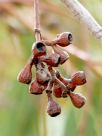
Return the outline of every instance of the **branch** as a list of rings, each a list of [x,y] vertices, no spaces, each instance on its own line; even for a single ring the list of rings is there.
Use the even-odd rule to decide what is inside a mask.
[[[74,15],[75,17],[76,15],[76,18],[84,23],[92,34],[96,37],[96,40],[97,38],[102,45],[102,28],[92,16],[79,2],[78,0],[60,0],[65,3],[65,4],[70,10]]]
[[[39,10],[39,0],[34,0],[34,28],[36,40],[39,41],[41,38],[40,27],[40,23]]]

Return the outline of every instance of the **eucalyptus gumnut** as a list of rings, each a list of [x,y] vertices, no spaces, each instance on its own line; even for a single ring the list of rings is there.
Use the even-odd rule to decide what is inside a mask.
[[[48,65],[53,67],[57,67],[59,65],[60,59],[60,55],[56,53],[54,53],[48,56],[47,54],[47,56],[43,56],[39,58],[41,62],[44,62]]]
[[[69,45],[70,44],[71,44],[73,37],[72,39],[72,34],[69,32],[64,32],[62,33],[57,35],[57,38],[55,40],[57,45],[58,44],[60,46],[64,47]]]
[[[45,91],[46,91],[48,98],[47,112],[49,116],[50,115],[52,117],[54,117],[60,114],[61,113],[61,109],[59,105],[60,104],[58,104],[53,100],[52,95],[52,94],[53,80],[50,80],[47,87]]]
[[[71,79],[73,83],[73,84],[78,85],[82,85],[86,83],[86,77],[84,71],[80,71],[76,72],[76,73],[72,75]]]
[[[62,92],[64,92],[64,90],[59,83],[55,81],[53,85],[53,95],[58,98],[62,97]]]
[[[69,95],[73,104],[76,108],[79,108],[83,107],[86,101],[86,98],[80,94],[78,93],[74,93],[70,91]]]
[[[40,84],[35,80],[33,81],[32,81],[29,87],[29,92],[32,94],[38,95],[42,94],[46,87],[47,86],[44,86]]]
[[[47,46],[59,45],[60,46],[65,47],[72,43],[72,39],[73,39],[72,33],[68,32],[64,32],[60,34],[58,34],[56,38],[50,41],[51,40],[43,40],[44,44],[45,42]]]
[[[41,56],[46,55],[46,48],[45,44],[41,41],[37,41],[39,42],[35,42],[32,46],[32,49],[33,55],[35,59]]]
[[[17,80],[22,83],[27,84],[29,84],[31,82],[32,78],[32,73],[31,68],[32,70],[32,64],[33,66],[32,62],[29,62],[20,72],[17,77]]]
[[[51,94],[48,94],[48,102],[47,111],[48,115],[51,115],[49,116],[54,117],[60,114],[61,112],[61,108],[58,103],[55,102],[52,98]]]

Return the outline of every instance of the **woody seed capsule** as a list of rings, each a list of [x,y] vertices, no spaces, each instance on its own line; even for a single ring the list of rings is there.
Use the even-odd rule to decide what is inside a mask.
[[[35,80],[33,81],[32,82],[29,87],[29,92],[32,94],[38,95],[42,94],[46,87],[47,86],[43,86],[40,84]]]
[[[39,56],[46,55],[46,47],[44,43],[40,41],[36,42],[35,42],[32,47],[32,49],[33,55],[35,59],[39,57]]]
[[[62,97],[62,92],[64,92],[63,88],[59,85],[61,84],[58,84],[55,80],[53,87],[53,95],[58,98]]]
[[[80,71],[76,72],[76,73],[72,75],[71,79],[73,83],[73,84],[78,85],[82,85],[86,83],[86,79],[85,74],[83,71]]]
[[[43,56],[39,58],[41,62],[44,62],[48,65],[53,67],[57,67],[59,65],[60,61],[60,55],[56,53],[54,53],[48,56]]]
[[[71,45],[72,39],[72,34],[69,32],[64,32],[60,34],[59,34],[55,40],[57,42],[55,43],[63,47],[68,46],[70,43]]]
[[[85,102],[86,102],[86,98],[85,97],[78,93],[74,93],[70,91],[69,95],[73,104],[76,108],[82,108],[80,107],[84,106]]]
[[[19,74],[18,73],[17,79],[18,81],[25,84],[29,84],[31,82],[32,78],[32,71],[31,70],[32,66],[29,62],[24,68],[24,70],[23,68]]]
[[[51,94],[49,95],[48,96],[48,100],[47,113],[52,117],[54,117],[60,114],[61,112],[61,106],[60,108],[59,104],[56,103],[52,98]]]

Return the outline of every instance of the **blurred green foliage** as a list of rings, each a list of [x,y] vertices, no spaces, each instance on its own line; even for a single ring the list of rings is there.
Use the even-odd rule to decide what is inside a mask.
[[[101,106],[102,100],[102,82],[102,47],[90,33],[85,26],[78,21],[64,5],[59,0],[55,0],[51,1],[45,0],[41,1],[41,19],[42,31],[45,36],[50,39],[58,33],[65,31],[71,31],[74,36],[74,43],[77,49],[81,50],[88,54],[93,61],[95,61],[95,64],[88,62],[84,61],[77,56],[70,53],[70,61],[69,61],[58,69],[68,78],[71,74],[71,73],[77,70],[85,70],[87,78],[87,83],[85,86],[76,88],[76,91],[83,93],[87,98],[87,102],[85,106],[80,110],[73,107],[69,99],[56,99],[60,104],[62,108],[62,114],[55,118],[52,118],[47,115],[46,112],[47,101],[46,94],[39,96],[33,96],[28,93],[28,86],[18,83],[16,79],[18,73],[24,66],[29,59],[31,55],[31,48],[34,41],[35,41],[33,33],[33,7],[32,0],[24,1],[20,2],[19,0],[14,3],[10,0],[8,0],[8,3],[0,4],[0,136],[63,136],[101,136],[102,134],[101,125],[102,127],[102,110]],[[79,1],[87,8],[100,24],[102,24],[102,20],[101,15],[102,11],[102,4],[101,0],[89,0],[84,1]],[[35,70],[33,70],[33,75],[35,75]]]

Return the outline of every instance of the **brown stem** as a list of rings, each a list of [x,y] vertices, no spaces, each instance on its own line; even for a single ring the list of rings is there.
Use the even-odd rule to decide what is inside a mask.
[[[48,91],[50,92],[46,92],[47,94],[48,100],[50,100],[51,102],[52,98],[52,92]]]
[[[41,39],[41,35],[40,28],[40,20],[39,13],[40,15],[39,10],[39,0],[34,0],[34,23],[35,21],[34,25],[34,29],[36,41],[42,40]]]
[[[50,80],[47,87],[45,91],[46,91],[47,95],[48,95],[52,93],[53,81],[51,78]]]
[[[43,40],[44,43],[48,46],[52,46],[52,47],[57,44],[57,38],[53,40]]]
[[[56,77],[56,73],[54,69],[51,67],[48,68],[52,76],[53,81],[56,81],[60,84],[64,91],[62,93],[62,97],[67,97],[68,90],[66,86]]]

